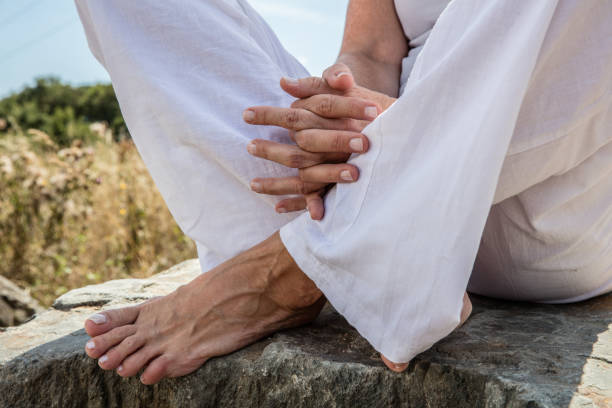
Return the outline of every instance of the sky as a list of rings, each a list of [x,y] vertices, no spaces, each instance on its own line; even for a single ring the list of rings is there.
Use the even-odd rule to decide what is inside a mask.
[[[53,75],[75,85],[111,81],[105,71],[90,53],[73,0],[0,0],[0,98],[19,90],[39,76]],[[320,75],[323,70],[334,62],[339,50],[348,0],[251,0],[250,4],[261,14],[275,32],[285,47],[314,75]]]

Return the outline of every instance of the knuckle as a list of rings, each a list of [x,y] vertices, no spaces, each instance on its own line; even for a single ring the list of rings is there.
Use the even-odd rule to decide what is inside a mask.
[[[135,344],[136,343],[134,338],[130,337],[128,337],[123,341],[124,345],[127,349],[132,349]]]
[[[306,181],[308,175],[308,171],[305,169],[299,169],[298,172],[298,178],[303,181]]]
[[[317,90],[321,88],[321,81],[319,78],[315,77],[310,77],[308,81],[308,84],[310,88]]]
[[[291,127],[296,127],[300,124],[301,120],[300,113],[298,110],[289,110],[285,115],[285,120],[287,124]]]
[[[334,133],[331,137],[331,143],[330,147],[332,151],[338,151],[342,150],[343,144],[342,142],[343,140],[340,134],[336,133]]]
[[[298,178],[295,182],[294,187],[294,193],[299,195],[303,195],[306,194],[306,185],[304,181]]]
[[[304,158],[302,154],[298,152],[292,152],[294,153],[290,153],[287,157],[286,164],[288,167],[295,168],[300,168],[304,167],[304,162],[305,162]]]
[[[320,113],[325,116],[332,114],[334,111],[334,105],[333,100],[331,95],[323,95],[325,96],[321,96],[320,100],[317,105],[317,108]]]

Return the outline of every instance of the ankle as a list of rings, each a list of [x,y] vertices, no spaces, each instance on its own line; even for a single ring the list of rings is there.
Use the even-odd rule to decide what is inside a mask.
[[[307,308],[317,303],[323,296],[323,294],[311,279],[306,276],[295,262],[283,244],[278,233],[275,234],[262,243],[265,251],[269,254],[269,266],[266,271],[267,275],[266,296],[281,307],[292,311],[296,311]]]

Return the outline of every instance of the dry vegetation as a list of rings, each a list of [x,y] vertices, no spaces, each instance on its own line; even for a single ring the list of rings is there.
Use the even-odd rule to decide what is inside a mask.
[[[60,147],[46,134],[38,130],[22,131],[13,126],[11,131],[0,131],[0,269],[0,273],[32,292],[32,296],[48,306],[56,297],[73,288],[117,278],[149,276],[185,259],[196,257],[195,246],[179,229],[172,218],[131,141],[116,142],[101,139],[85,146],[77,140],[68,147]]]

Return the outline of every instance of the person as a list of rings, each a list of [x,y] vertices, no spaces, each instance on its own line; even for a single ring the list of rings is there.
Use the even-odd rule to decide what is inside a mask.
[[[612,3],[606,1],[556,0],[517,2],[502,0],[350,0],[341,55],[321,78],[312,77],[280,44],[272,31],[245,0],[166,1],[76,0],[91,50],[108,71],[132,137],[178,224],[196,242],[203,275],[168,295],[135,306],[93,314],[84,324],[91,338],[85,350],[104,369],[129,377],[144,369],[140,379],[145,385],[192,372],[211,358],[231,352],[275,331],[312,322],[327,299],[376,349],[390,369],[402,372],[412,358],[452,332],[468,316],[471,306],[466,291],[493,297],[540,302],[575,302],[612,291]]]

